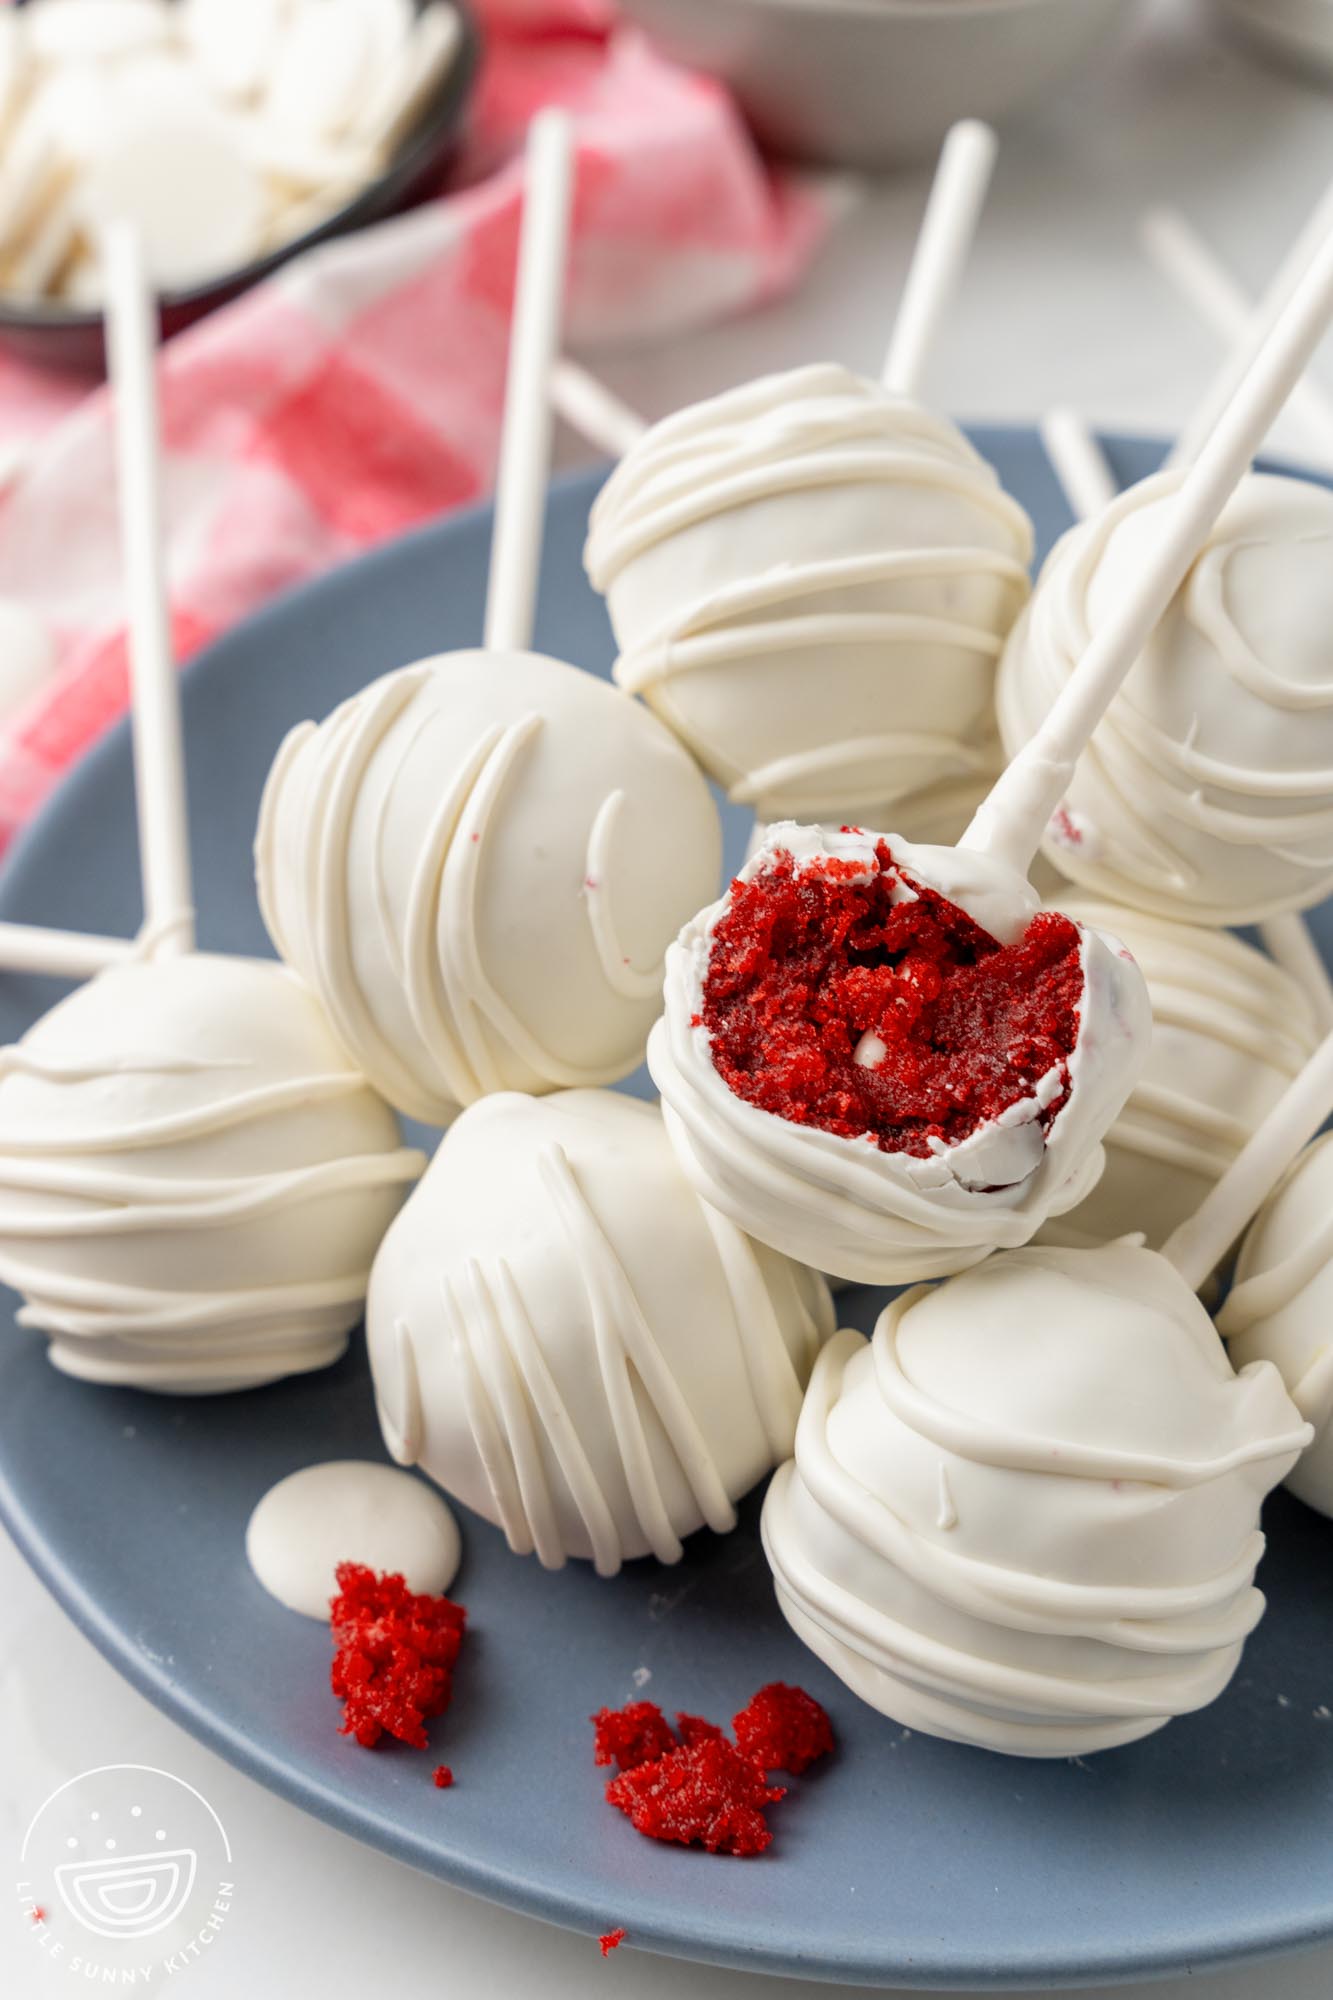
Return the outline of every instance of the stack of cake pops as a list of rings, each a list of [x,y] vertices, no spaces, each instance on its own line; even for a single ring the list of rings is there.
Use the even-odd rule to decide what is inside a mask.
[[[1333,316],[1333,238],[1311,232],[1186,459],[1121,496],[1100,485],[1029,595],[1030,523],[962,433],[919,400],[924,367],[981,209],[994,140],[967,124],[947,143],[880,380],[823,362],[731,391],[645,430],[556,356],[574,160],[568,121],[543,114],[532,133],[483,645],[398,668],[281,744],[266,786],[254,850],[260,905],[283,967],[194,953],[179,732],[162,612],[143,290],[108,266],[122,426],[147,924],[138,946],[0,931],[0,960],[101,971],[0,1060],[0,1266],[70,1372],[161,1388],[226,1389],[321,1365],[339,1353],[366,1294],[371,1375],[386,1446],[547,1566],[677,1560],[690,1533],[734,1526],[737,1501],[775,1467],[763,1533],[781,1604],[797,1633],[862,1697],[911,1727],[1018,1754],[1065,1755],[1130,1742],[1220,1693],[1258,1616],[1259,1503],[1281,1478],[1333,1505],[1333,1473],[1301,1456],[1333,1406],[1317,1330],[1333,1247],[1321,1225],[1326,1153],[1297,1154],[1333,1103],[1333,1012],[1296,913],[1333,887],[1333,697],[1320,666],[1333,502],[1319,487],[1252,474],[1251,460]],[[592,511],[586,557],[619,645],[614,687],[532,648],[553,401],[614,432],[620,459]],[[870,1345],[835,1325],[825,1275],[914,1288],[886,1307]],[[708,778],[758,817],[749,860],[719,896],[720,835]],[[1238,1375],[1197,1295],[1268,1196],[1224,1313]],[[395,1110],[446,1130],[430,1167],[398,1141]],[[646,1054],[661,1106],[611,1091]],[[1222,927],[1262,918],[1280,965]],[[1076,895],[1031,879],[1040,847]]]

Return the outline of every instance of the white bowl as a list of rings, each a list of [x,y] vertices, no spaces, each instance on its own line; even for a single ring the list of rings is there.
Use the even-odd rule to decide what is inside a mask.
[[[1223,16],[1263,53],[1315,81],[1326,84],[1333,83],[1333,0],[1214,0]]]
[[[968,114],[999,122],[1034,101],[1124,12],[1123,0],[624,0],[625,9],[669,57],[713,75],[731,87],[760,140],[773,152],[816,163],[880,167],[920,159],[934,153],[950,124]]]

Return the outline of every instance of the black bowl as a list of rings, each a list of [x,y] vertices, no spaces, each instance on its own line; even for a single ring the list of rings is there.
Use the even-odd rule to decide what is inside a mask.
[[[350,200],[305,231],[231,271],[193,286],[161,294],[158,304],[163,335],[168,337],[236,296],[309,247],[405,209],[437,180],[457,148],[479,61],[480,35],[474,18],[462,0],[450,0],[460,19],[461,33],[454,60],[434,95],[423,105],[383,173],[365,184]],[[51,302],[21,301],[0,294],[0,344],[25,359],[46,366],[101,373],[105,366],[102,317],[98,311]],[[430,0],[413,0],[418,14]]]

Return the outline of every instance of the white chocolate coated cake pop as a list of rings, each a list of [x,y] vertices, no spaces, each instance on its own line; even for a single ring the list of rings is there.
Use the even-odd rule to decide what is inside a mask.
[[[635,1069],[659,1008],[664,948],[691,910],[717,891],[721,827],[702,774],[660,722],[595,677],[530,651],[548,473],[551,371],[556,351],[574,163],[572,124],[565,113],[547,109],[531,125],[483,650],[448,653],[381,677],[322,723],[299,725],[281,747],[264,795],[255,854],[261,906],[277,949],[317,990],[347,1051],[398,1109],[437,1125],[488,1092],[597,1086]]]
[[[586,556],[589,577],[606,599],[620,650],[614,673],[621,687],[643,696],[730,795],[765,819],[860,818],[874,824],[925,825],[994,763],[993,683],[1003,640],[1027,597],[1033,533],[1025,513],[958,430],[914,400],[831,364],[757,380],[655,424],[617,467],[593,507]]]
[[[619,1093],[578,1091],[543,1098],[493,1095],[465,1112],[446,1136],[425,1178],[385,1239],[372,1275],[366,1322],[377,1399],[388,1448],[400,1463],[417,1463],[452,1495],[503,1529],[511,1547],[556,1568],[571,1556],[590,1559],[603,1576],[639,1555],[675,1562],[684,1537],[705,1524],[721,1532],[735,1525],[734,1503],[790,1451],[803,1387],[833,1318],[821,1278],[746,1238],[698,1199],[677,1168],[655,1108]]]
[[[698,915],[668,952],[664,1016],[650,1038],[649,1061],[678,1158],[700,1195],[752,1236],[842,1279],[896,1284],[956,1272],[999,1249],[1027,1243],[1047,1218],[1081,1202],[1101,1171],[1100,1139],[1124,1102],[1147,1049],[1151,1021],[1142,976],[1111,939],[1064,922],[1057,996],[1034,1003],[1036,1015],[1055,1009],[1064,1040],[1010,1018],[1004,985],[1027,976],[1016,957],[1039,918],[1039,898],[1015,870],[981,852],[913,845],[866,831],[776,825],[722,900]],[[942,938],[888,930],[934,897],[955,906],[964,933],[952,965],[945,909]],[[976,1086],[975,1110],[948,1123],[898,1116],[903,1102],[925,1075],[946,1107]],[[951,978],[965,988],[978,952],[1003,950],[1007,974],[954,1021]],[[926,999],[901,1051],[901,1089],[884,1099],[873,1079],[900,1051],[888,1023],[916,1009],[918,992]],[[998,1109],[986,1086],[1012,1067],[1012,1081]],[[793,1077],[790,1108],[780,1114],[771,1090]],[[831,1051],[818,1094],[804,1086],[808,1069],[822,1064]],[[945,967],[942,987],[930,965],[915,969],[932,952]],[[842,1112],[841,1097],[857,1089],[855,1109]],[[792,1042],[795,1015],[801,1015],[801,1045]],[[731,1055],[732,1028],[746,1039]]]
[[[387,675],[341,705],[323,724],[303,723],[282,744],[265,790],[256,845],[257,880],[265,920],[278,951],[318,992],[345,1048],[390,1103],[436,1125],[487,1092],[596,1085],[622,1078],[637,1065],[660,1004],[663,950],[690,913],[716,892],[720,862],[719,820],[703,777],[655,718],[589,674],[534,654],[455,652]]]
[[[1264,1358],[1278,1367],[1299,1410],[1315,1428],[1314,1441],[1286,1480],[1290,1490],[1319,1512],[1333,1517],[1333,1133],[1316,1140],[1298,1159],[1260,1211],[1243,1242],[1232,1289],[1217,1320],[1237,1367]]]
[[[1155,1248],[1195,1209],[1318,1046],[1319,1035],[1311,1001],[1289,973],[1237,936],[1075,896],[1058,898],[1061,911],[1097,931],[1115,933],[1144,974],[1152,1011],[1151,1041],[1146,1063],[1122,1110],[1103,1139],[1106,1166],[1081,1204],[1048,1225],[1042,1240],[1089,1247],[1140,1230]]]
[[[1327,635],[1333,626],[1333,493],[1310,482],[1252,474],[1234,494],[1076,767],[1044,845],[1056,867],[1092,893],[1187,921],[1228,926],[1311,905],[1333,891],[1333,662]],[[1122,596],[1154,545],[1175,490],[1175,476],[1164,474],[1131,488],[1096,518],[1069,531],[1048,558],[1031,602],[1011,636],[1000,670],[997,699],[1002,736],[1011,753],[1029,738],[1070,675],[1096,621]]]
[[[370,1266],[380,1239],[425,1160],[402,1146],[395,1119],[341,1052],[314,998],[292,974],[268,962],[194,954],[111,968],[61,1002],[0,1058],[0,1279],[25,1295],[20,1321],[49,1333],[55,1366],[89,1381],[204,1394],[247,1387],[327,1365],[340,1355],[361,1313]]]
[[[1210,1702],[1227,1686],[1264,1604],[1252,1581],[1261,1554],[1260,1501],[1290,1469],[1309,1434],[1274,1368],[1261,1364],[1236,1377],[1205,1311],[1165,1257],[1124,1242],[1089,1251],[1032,1248],[1000,1256],[938,1288],[909,1291],[886,1309],[868,1346],[857,1334],[837,1334],[817,1362],[798,1430],[795,1459],[777,1473],[764,1504],[763,1535],[782,1609],[798,1635],[862,1698],[904,1726],[1008,1754],[1062,1758],[1129,1743]]]

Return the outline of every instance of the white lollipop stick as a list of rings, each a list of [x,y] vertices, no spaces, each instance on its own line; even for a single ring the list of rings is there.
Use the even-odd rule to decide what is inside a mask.
[[[551,400],[556,413],[579,435],[614,459],[624,456],[640,441],[648,427],[641,417],[582,366],[566,358],[556,361],[551,378]]]
[[[522,223],[497,482],[484,637],[487,650],[522,650],[531,645],[548,474],[552,420],[551,375],[559,344],[574,168],[573,126],[565,112],[544,110],[529,127]]]
[[[1312,256],[1333,227],[1333,188],[1331,184],[1304,226],[1258,305],[1251,302],[1187,221],[1173,209],[1161,208],[1150,211],[1140,227],[1145,250],[1164,277],[1180,291],[1196,312],[1231,344],[1231,351],[1190,423],[1183,429],[1167,461],[1172,466],[1191,463],[1273,325],[1293,295]],[[1310,382],[1293,386],[1292,408],[1333,456],[1333,402]]]
[[[1262,940],[1273,959],[1286,970],[1311,1002],[1317,1026],[1321,1033],[1333,1032],[1333,987],[1328,968],[1312,938],[1305,918],[1297,912],[1286,912],[1261,922],[1258,927]]]
[[[1064,407],[1051,412],[1040,426],[1044,445],[1072,511],[1082,520],[1103,510],[1116,496],[1118,491],[1109,465],[1096,439],[1076,410]],[[1321,1033],[1333,1032],[1333,982],[1323,959],[1311,937],[1304,917],[1294,911],[1266,919],[1258,928],[1271,957],[1287,971],[1312,1004],[1316,1023]]]
[[[1333,1110],[1333,1033],[1326,1038],[1194,1213],[1170,1235],[1162,1252],[1196,1291],[1220,1262],[1280,1178]]]
[[[131,225],[119,221],[106,230],[103,245],[108,355],[115,429],[120,519],[127,594],[134,759],[145,917],[163,952],[188,952],[194,945],[193,900],[178,686],[172,657],[162,547],[159,435],[155,369],[158,322],[137,236]]]
[[[1078,757],[1152,632],[1165,613],[1212,528],[1333,317],[1333,235],[1323,241],[1240,386],[1163,515],[1160,535],[1134,584],[1096,632],[1037,732],[1013,759],[979,809],[959,845],[989,852],[1026,874],[1052,812],[1060,805]]]
[[[0,969],[10,972],[73,978],[87,978],[110,966],[141,955],[141,947],[132,940],[84,934],[0,921]]]
[[[990,182],[998,145],[994,130],[978,120],[966,120],[952,126],[944,142],[899,307],[882,375],[884,387],[903,395],[916,396],[941,323],[955,295]]]
[[[1099,443],[1079,412],[1066,405],[1051,410],[1042,421],[1040,428],[1043,445],[1072,513],[1079,520],[1085,520],[1105,510],[1118,495],[1119,488]]]

